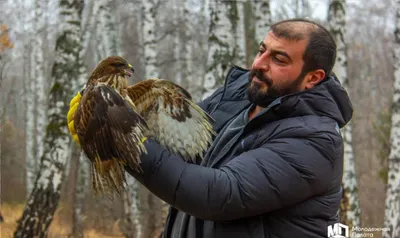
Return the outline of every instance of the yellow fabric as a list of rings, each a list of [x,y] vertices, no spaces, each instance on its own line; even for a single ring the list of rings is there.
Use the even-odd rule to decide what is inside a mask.
[[[70,123],[70,122],[74,120],[74,118],[75,112],[77,108],[79,105],[79,103],[74,104],[72,107],[71,106],[68,112],[67,118],[68,122],[69,125]]]
[[[79,138],[77,134],[73,134],[75,135],[72,135],[73,140],[79,145],[80,145]]]
[[[81,95],[79,91],[76,96],[70,101],[70,107],[71,107],[78,102],[78,104],[81,98]]]
[[[73,120],[68,124],[68,128],[71,135],[77,134],[76,133],[74,125],[74,120]]]
[[[74,118],[75,112],[78,107],[79,103],[81,99],[81,95],[79,91],[74,98],[70,101],[70,108],[67,115],[68,129],[70,134],[75,142],[79,145],[80,145],[80,143],[78,135],[77,136],[76,131],[74,125]]]

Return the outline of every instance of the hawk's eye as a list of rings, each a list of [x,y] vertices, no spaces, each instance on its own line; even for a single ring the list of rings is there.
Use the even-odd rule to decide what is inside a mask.
[[[120,62],[116,62],[116,63],[111,64],[116,67],[124,67],[125,65],[125,64]]]

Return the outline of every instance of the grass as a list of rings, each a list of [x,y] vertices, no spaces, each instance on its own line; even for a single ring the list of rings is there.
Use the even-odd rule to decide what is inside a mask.
[[[9,238],[13,237],[14,232],[17,226],[17,220],[21,217],[25,204],[1,204],[1,212],[4,218],[4,222],[0,224],[0,238]],[[60,210],[58,209],[55,214],[54,218],[50,226],[49,231],[48,238],[62,238],[64,237],[73,238],[69,235],[70,231],[70,226],[62,221],[60,214]],[[84,238],[122,238],[124,237],[119,230],[118,223],[115,223],[111,230],[112,231],[108,230],[107,234],[99,229],[86,228],[84,232]],[[115,234],[113,235],[106,235],[108,234]]]

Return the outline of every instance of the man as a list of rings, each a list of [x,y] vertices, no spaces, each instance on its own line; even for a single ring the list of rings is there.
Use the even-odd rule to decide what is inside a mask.
[[[143,173],[127,171],[156,195],[171,205],[163,236],[167,238],[220,238],[229,237],[252,238],[265,237],[296,238],[327,237],[327,226],[339,221],[337,214],[342,193],[341,186],[343,158],[343,142],[339,131],[352,117],[352,105],[346,92],[331,72],[336,58],[336,46],[328,31],[318,24],[305,20],[296,19],[275,23],[262,42],[250,71],[235,67],[228,73],[225,84],[199,105],[216,120],[214,129],[218,133],[200,165],[186,163],[176,155],[172,154],[150,138],[144,143],[148,153],[141,156]]]

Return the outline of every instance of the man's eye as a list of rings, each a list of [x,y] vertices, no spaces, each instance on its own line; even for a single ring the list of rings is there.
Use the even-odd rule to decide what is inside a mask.
[[[261,54],[265,52],[265,50],[263,49],[258,49],[258,53]]]
[[[284,63],[286,62],[282,60],[277,57],[273,57],[273,60],[279,63]]]

